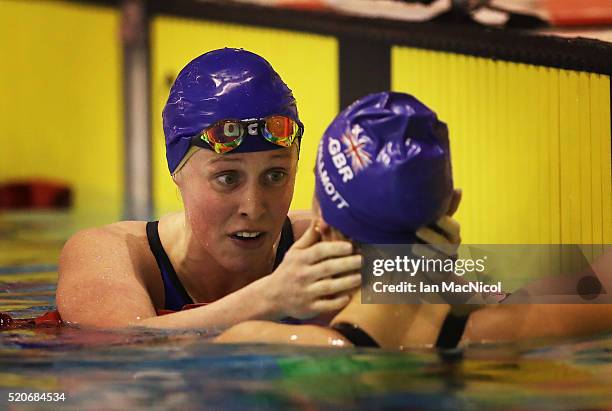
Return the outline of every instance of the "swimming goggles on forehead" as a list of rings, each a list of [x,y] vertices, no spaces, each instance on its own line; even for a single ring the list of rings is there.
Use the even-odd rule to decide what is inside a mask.
[[[283,147],[290,147],[296,139],[301,137],[303,133],[303,125],[286,116],[280,115],[274,115],[261,119],[240,120],[230,119],[221,120],[204,129],[201,133],[192,138],[192,144],[200,147],[211,148],[216,152],[220,154],[226,153],[235,149],[241,144],[246,136],[254,136],[259,135],[271,143]]]

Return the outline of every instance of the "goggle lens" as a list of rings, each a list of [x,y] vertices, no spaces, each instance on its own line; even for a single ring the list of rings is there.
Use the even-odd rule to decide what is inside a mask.
[[[265,119],[265,124],[264,137],[272,143],[286,147],[290,147],[297,135],[299,130],[298,124],[293,120],[284,116],[273,116]]]
[[[210,142],[224,144],[230,143],[243,136],[244,132],[244,126],[239,122],[232,120],[227,120],[216,123],[207,130],[205,132]]]

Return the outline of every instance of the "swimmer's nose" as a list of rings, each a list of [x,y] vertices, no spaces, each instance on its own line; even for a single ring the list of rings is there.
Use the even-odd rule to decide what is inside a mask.
[[[252,220],[257,220],[263,216],[266,211],[268,201],[264,191],[258,184],[254,183],[248,185],[240,198],[239,214],[244,217],[247,217]]]

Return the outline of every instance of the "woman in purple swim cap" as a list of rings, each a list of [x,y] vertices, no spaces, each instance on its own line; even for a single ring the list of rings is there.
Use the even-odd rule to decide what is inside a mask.
[[[63,321],[89,326],[141,326],[175,328],[200,328],[229,326],[245,320],[304,320],[335,313],[348,303],[350,294],[359,286],[361,259],[348,241],[320,242],[320,235],[311,224],[312,216],[309,212],[288,212],[294,188],[300,142],[304,131],[292,92],[265,59],[248,51],[227,48],[209,52],[191,61],[178,75],[163,111],[163,122],[169,171],[182,196],[185,211],[168,215],[154,222],[122,222],[77,233],[65,246],[60,259],[57,305]],[[412,214],[422,219],[416,208]]]

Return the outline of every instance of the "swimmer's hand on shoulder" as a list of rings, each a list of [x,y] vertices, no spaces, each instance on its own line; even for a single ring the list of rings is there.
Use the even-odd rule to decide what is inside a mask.
[[[295,242],[285,255],[282,262],[273,273],[258,281],[266,282],[264,289],[265,297],[273,306],[274,317],[278,319],[289,316],[294,318],[303,319],[312,318],[322,313],[339,310],[349,303],[351,292],[361,285],[361,277],[359,273],[362,263],[362,255],[353,255],[353,245],[347,241],[320,241],[320,233],[315,230],[314,220],[301,238]]]

